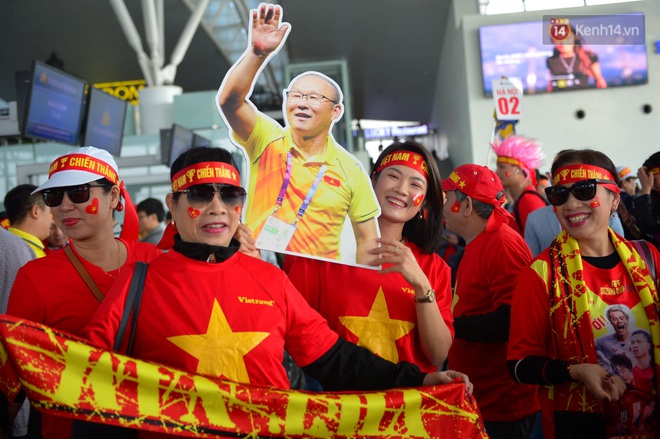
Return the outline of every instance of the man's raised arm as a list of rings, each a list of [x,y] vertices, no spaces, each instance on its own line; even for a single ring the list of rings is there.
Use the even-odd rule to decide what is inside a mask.
[[[250,11],[251,16],[250,43],[245,53],[230,70],[225,77],[218,93],[217,100],[222,113],[232,129],[240,139],[245,140],[249,137],[256,123],[257,117],[257,110],[247,99],[258,73],[268,58],[285,40],[290,28],[288,24],[281,24],[282,11],[281,6],[261,3],[257,9]]]

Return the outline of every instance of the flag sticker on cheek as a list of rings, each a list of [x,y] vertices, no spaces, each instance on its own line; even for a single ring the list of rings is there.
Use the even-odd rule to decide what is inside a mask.
[[[595,197],[591,203],[590,202],[590,207],[593,208],[599,207],[601,204],[598,197]]]
[[[200,214],[200,210],[196,209],[192,208],[194,207],[189,207],[188,209],[188,213],[191,218],[195,218],[199,216]]]
[[[94,197],[90,205],[89,205],[85,208],[86,213],[94,215],[98,214],[99,208],[99,202],[98,198]]]
[[[424,194],[416,194],[413,198],[413,200],[414,206],[418,206],[423,202],[424,198]]]
[[[509,177],[513,175],[514,174],[508,171],[505,171],[505,177]]]
[[[236,206],[234,210],[235,210],[235,213],[240,214],[242,210],[242,206]]]
[[[458,200],[457,199],[451,207],[451,211],[454,212],[459,212],[460,208],[460,204]]]

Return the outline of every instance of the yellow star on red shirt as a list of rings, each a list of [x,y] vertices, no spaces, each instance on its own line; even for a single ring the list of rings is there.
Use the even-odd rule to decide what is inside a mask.
[[[206,334],[173,336],[167,339],[178,347],[199,360],[196,373],[208,376],[222,376],[230,380],[243,383],[250,383],[249,375],[243,357],[271,334],[267,332],[233,332],[218,302],[215,299]]]
[[[390,318],[386,300],[381,286],[370,310],[368,316],[347,316],[339,317],[339,320],[347,329],[358,337],[358,345],[366,348],[383,358],[395,363],[399,363],[399,357],[395,342],[407,334],[415,327],[414,323],[402,320],[396,320]]]

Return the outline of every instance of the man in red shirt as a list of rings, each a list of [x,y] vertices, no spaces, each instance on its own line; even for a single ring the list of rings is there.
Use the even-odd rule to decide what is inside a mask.
[[[503,185],[509,192],[514,201],[513,214],[523,237],[527,218],[530,213],[547,205],[545,198],[537,192],[536,187],[537,183],[536,172],[544,156],[541,151],[541,144],[537,141],[526,137],[513,135],[508,137],[501,142],[492,145],[494,151],[497,156],[497,165],[496,172]]]
[[[516,384],[510,377],[506,362],[506,354],[509,329],[510,307],[516,276],[520,268],[531,263],[531,252],[519,233],[506,224],[508,213],[502,208],[504,189],[498,176],[487,167],[469,164],[458,167],[441,183],[446,194],[444,212],[447,229],[465,238],[467,244],[456,274],[454,309],[455,338],[448,357],[450,367],[468,374],[475,387],[474,394],[482,412],[487,432],[491,438],[526,439],[531,433],[539,407],[535,386]]]

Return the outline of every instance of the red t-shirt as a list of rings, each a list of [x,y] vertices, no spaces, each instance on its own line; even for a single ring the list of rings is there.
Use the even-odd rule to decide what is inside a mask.
[[[417,329],[417,317],[413,289],[400,273],[381,274],[375,270],[298,257],[293,259],[288,275],[292,282],[311,306],[327,319],[329,326],[347,341],[367,348],[372,352],[394,363],[404,361],[416,364],[422,371],[429,373],[438,370],[423,353]],[[437,254],[424,254],[414,243],[408,242],[407,246],[411,249],[418,263],[436,292],[436,300],[442,317],[453,337],[453,320],[451,312],[451,270]]]
[[[19,270],[9,298],[7,314],[27,319],[76,335],[81,335],[81,330],[89,321],[99,307],[99,303],[69,260],[64,251],[56,251],[44,257],[29,262]],[[137,261],[149,262],[163,253],[151,244],[121,240],[128,250],[127,262],[119,269],[109,273],[79,257],[83,265],[103,294],[107,294],[119,274],[127,270],[127,265]],[[71,419],[42,414],[42,434],[44,438],[55,438],[70,437]],[[71,248],[75,251],[75,245],[71,243]]]
[[[518,217],[520,221],[519,226],[522,236],[524,236],[525,226],[527,218],[530,213],[547,205],[540,195],[538,196],[534,194],[527,193],[523,193],[521,197],[515,202],[518,213]],[[532,191],[536,193],[535,187],[531,185],[525,188],[525,191]]]
[[[189,372],[244,383],[288,389],[290,385],[282,361],[285,348],[299,366],[305,366],[318,359],[334,345],[338,337],[328,326],[326,321],[307,304],[282,271],[272,265],[238,252],[221,263],[209,263],[191,259],[173,250],[150,263],[145,283],[132,353],[137,358],[160,363]],[[114,342],[132,275],[133,268],[122,275],[83,333],[93,344],[110,349]]]
[[[467,244],[456,274],[455,295],[453,312],[455,317],[487,314],[493,312],[502,305],[511,305],[517,272],[531,261],[531,253],[521,235],[507,225],[502,223],[502,218],[498,213],[494,213],[489,220],[486,229]],[[516,384],[509,373],[506,361],[507,342],[478,342],[461,339],[457,333],[449,353],[449,368],[467,374],[474,385],[474,393],[485,421],[500,422],[518,420],[539,410],[536,394],[536,386]]]

